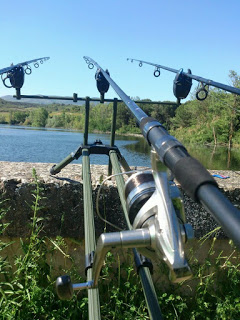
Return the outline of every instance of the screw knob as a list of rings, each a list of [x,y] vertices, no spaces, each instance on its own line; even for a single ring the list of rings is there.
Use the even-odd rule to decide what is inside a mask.
[[[66,275],[65,275],[57,278],[56,283],[56,289],[58,297],[62,300],[70,300],[73,296],[73,285],[72,285],[70,276]]]

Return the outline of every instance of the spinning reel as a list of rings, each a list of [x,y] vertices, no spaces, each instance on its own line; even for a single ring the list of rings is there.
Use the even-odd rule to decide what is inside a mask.
[[[141,254],[151,259],[164,261],[168,265],[170,272],[170,280],[176,283],[191,278],[191,271],[185,256],[183,246],[186,241],[193,238],[193,230],[191,225],[185,223],[185,216],[182,198],[179,190],[172,180],[168,177],[166,173],[153,170],[154,171],[143,171],[133,174],[127,181],[125,185],[125,192],[126,204],[130,221],[132,225],[132,230],[108,233],[103,233],[98,240],[96,250],[93,255],[92,272],[92,280],[84,283],[76,284],[72,284],[69,276],[63,276],[58,278],[56,284],[57,292],[60,299],[71,299],[74,290],[91,289],[97,287],[100,273],[107,252],[114,248],[138,248]],[[153,158],[157,156],[152,150]]]

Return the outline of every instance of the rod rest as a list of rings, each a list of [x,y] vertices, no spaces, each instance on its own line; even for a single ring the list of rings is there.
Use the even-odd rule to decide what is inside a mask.
[[[120,156],[120,152],[117,146],[112,146],[103,144],[101,140],[97,140],[92,144],[84,145],[82,144],[75,154],[76,159],[77,159],[82,155],[82,151],[83,149],[87,149],[89,154],[102,154],[109,155],[110,151],[116,151],[119,156]]]
[[[79,148],[74,152],[73,152],[66,157],[63,161],[58,164],[53,166],[50,170],[50,175],[54,175],[60,172],[62,168],[63,168],[68,164],[74,160],[76,160],[81,156],[84,149],[88,149],[88,154],[104,154],[109,156],[110,152],[111,151],[115,151],[117,154],[119,160],[121,160],[122,156],[117,146],[112,146],[103,144],[101,140],[97,140],[92,144],[86,144],[88,145],[81,144]]]

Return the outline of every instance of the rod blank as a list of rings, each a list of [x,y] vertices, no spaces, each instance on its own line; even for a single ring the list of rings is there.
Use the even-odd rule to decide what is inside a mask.
[[[188,73],[182,72],[183,75],[187,77],[195,80],[206,85],[216,87],[223,90],[239,95],[240,95],[240,89],[227,85],[208,79],[198,76]],[[178,70],[164,66],[157,64],[141,60],[134,59],[128,58],[127,60],[135,61],[151,65],[159,69],[163,69],[177,74],[178,72],[179,74],[179,70]]]

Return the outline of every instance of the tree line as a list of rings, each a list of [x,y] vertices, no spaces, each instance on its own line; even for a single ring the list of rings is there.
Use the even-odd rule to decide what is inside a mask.
[[[207,99],[203,101],[200,101],[194,98],[180,106],[177,110],[175,115],[171,120],[171,132],[179,139],[188,143],[215,144],[234,145],[240,145],[240,96],[224,92],[224,91],[215,88],[210,90]],[[240,88],[240,78],[235,71],[230,71],[230,78],[233,86]]]
[[[214,88],[209,90],[208,96],[206,100],[202,101],[197,100],[194,95],[186,102],[177,107],[176,104],[170,105],[156,105],[151,104],[151,100],[143,100],[149,103],[141,105],[143,111],[163,124],[168,131],[182,141],[186,143],[217,144],[240,145],[240,97]],[[84,106],[69,105],[55,104],[43,106],[36,108],[19,108],[16,110],[12,109],[6,113],[6,105],[3,111],[0,103],[0,123],[4,123],[26,125],[37,127],[63,128],[80,130],[84,130]],[[112,117],[113,103],[106,104],[90,105],[90,117],[89,130],[92,132],[109,132],[111,129],[111,121]],[[130,112],[123,103],[118,102],[116,133],[140,133],[140,129],[138,128],[134,119]],[[230,78],[234,87],[240,87],[240,78],[235,71],[230,71]]]
[[[60,105],[55,104],[27,110],[21,110],[5,112],[0,112],[0,123],[4,124],[21,125],[25,125],[37,127],[64,128],[71,129],[84,130],[85,116],[85,111],[84,106],[76,106],[68,105],[64,107]],[[90,117],[89,130],[93,132],[95,131],[106,132],[110,131],[111,127],[113,107],[113,103],[106,104],[90,105]],[[152,105],[150,99],[148,104],[141,105],[141,108],[149,115],[157,119],[166,126],[169,130],[171,126],[171,120],[174,116],[177,107],[176,104],[170,105]],[[122,102],[119,102],[117,106],[117,118],[116,129],[118,133],[141,133],[131,113]]]

